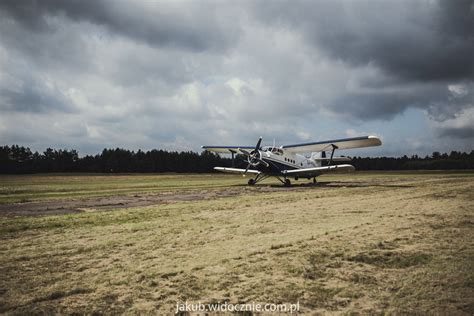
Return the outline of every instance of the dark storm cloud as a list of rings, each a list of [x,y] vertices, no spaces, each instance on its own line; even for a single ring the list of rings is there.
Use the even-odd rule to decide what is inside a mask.
[[[150,2],[140,6],[135,2],[99,0],[93,2],[76,0],[65,1],[61,0],[26,0],[22,1],[10,0],[0,1],[0,10],[6,15],[21,23],[33,32],[47,32],[52,30],[47,18],[56,17],[65,17],[78,22],[82,21],[105,27],[114,35],[122,35],[134,40],[139,40],[155,46],[168,46],[188,49],[193,51],[220,50],[226,49],[234,43],[238,35],[238,30],[233,23],[228,23],[217,14],[216,9],[219,5],[199,2],[191,2],[183,6],[164,5],[159,3]]]
[[[375,73],[367,78],[363,75],[353,75],[351,80],[355,87],[341,86],[338,95],[323,104],[328,110],[346,118],[362,121],[377,119],[392,119],[409,108],[418,108],[426,111],[432,120],[441,121],[452,119],[465,110],[474,106],[474,1],[454,1],[304,1],[299,2],[279,1],[257,2],[254,6],[254,13],[259,21],[270,28],[295,30],[301,33],[306,42],[331,61],[341,61],[352,69],[375,69]],[[453,85],[461,86],[463,93],[459,94],[448,88]]]
[[[347,91],[339,96],[334,98],[328,105],[334,112],[342,113],[360,120],[375,119],[382,119],[389,120],[409,108],[417,108],[426,110],[430,117],[437,121],[443,121],[454,118],[456,114],[466,109],[474,106],[474,84],[466,82],[452,86],[435,82],[427,83],[412,83],[403,85],[385,86],[369,84],[362,85],[358,91]]]
[[[4,88],[0,86],[0,110],[3,111],[45,113],[49,113],[53,111],[68,112],[72,112],[76,110],[69,100],[58,91],[56,90],[45,87],[43,85],[31,82],[27,82],[24,86],[19,89]]]
[[[347,116],[365,120],[381,119],[388,120],[392,119],[397,115],[403,112],[410,107],[424,108],[428,104],[432,104],[435,100],[439,100],[444,98],[446,88],[440,90],[436,85],[429,87],[420,87],[420,90],[425,90],[423,94],[414,89],[410,89],[393,92],[374,91],[366,92],[349,92],[337,97],[329,104],[330,108],[339,113],[346,113]],[[430,90],[428,93],[426,90]]]
[[[440,136],[447,137],[455,138],[468,139],[474,139],[474,127],[461,127],[459,128],[441,128],[440,131]]]
[[[303,31],[307,39],[333,59],[339,59],[356,66],[372,63],[389,74],[407,80],[444,80],[473,79],[474,73],[474,59],[472,55],[474,51],[474,5],[472,0],[434,2],[420,1],[359,1],[355,2],[345,1],[303,1],[294,6],[294,2],[259,2],[256,8],[257,16],[273,25],[295,27]]]
[[[74,103],[64,92],[53,77],[46,72],[40,71],[35,65],[24,61],[21,55],[21,50],[13,53],[3,49],[5,37],[0,40],[0,67],[1,71],[0,78],[0,112],[33,113],[42,113],[49,114],[53,112],[72,113],[78,110]],[[37,60],[42,60],[40,56]],[[41,50],[36,50],[37,53]]]
[[[390,4],[379,7],[372,5],[356,16],[363,22],[354,28],[351,24],[341,23],[339,27],[334,25],[336,31],[322,34],[315,33],[315,38],[329,54],[354,64],[365,64],[371,62],[391,75],[410,80],[455,80],[472,78],[474,74],[474,59],[472,55],[474,48],[474,12],[471,8],[471,1],[441,1],[439,6],[430,9],[420,5],[417,1],[403,4],[412,7],[413,11],[408,12],[405,19],[397,16],[398,10],[390,10]],[[346,22],[352,20],[344,14]]]

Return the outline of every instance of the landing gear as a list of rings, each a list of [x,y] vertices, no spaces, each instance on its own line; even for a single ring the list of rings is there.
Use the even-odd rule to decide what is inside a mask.
[[[254,178],[256,179],[249,179],[248,181],[248,185],[251,186],[252,186],[261,181],[269,177],[270,175],[260,173]]]
[[[285,179],[284,182],[284,186],[286,187],[290,187],[291,185],[291,181],[289,179]]]
[[[316,184],[317,182],[316,177],[313,177],[313,184]]]

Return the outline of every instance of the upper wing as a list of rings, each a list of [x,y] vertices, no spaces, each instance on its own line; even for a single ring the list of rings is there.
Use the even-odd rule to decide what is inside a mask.
[[[209,151],[221,153],[238,153],[238,150],[239,148],[244,149],[251,150],[255,149],[255,146],[202,146],[203,149]]]
[[[236,168],[218,167],[214,167],[215,170],[228,173],[236,173],[241,174],[245,173],[245,169]],[[250,170],[247,170],[247,173],[252,174],[258,174],[261,172],[257,170],[248,169]]]
[[[332,145],[335,145],[337,149],[346,149],[366,147],[377,146],[381,145],[381,141],[378,137],[374,136],[364,136],[362,137],[350,138],[333,140],[317,142],[296,144],[281,146],[286,151],[295,153],[298,152],[318,152],[328,150],[332,150]]]
[[[320,167],[304,168],[300,169],[286,170],[282,173],[288,176],[313,177],[318,176],[324,173],[333,172],[351,172],[355,170],[355,168],[351,165],[345,164],[341,164],[343,165],[336,165]]]

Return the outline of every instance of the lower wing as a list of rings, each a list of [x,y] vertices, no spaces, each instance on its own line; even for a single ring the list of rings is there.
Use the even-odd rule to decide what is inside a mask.
[[[355,170],[355,168],[351,165],[345,164],[341,164],[343,165],[337,165],[318,167],[306,168],[290,170],[284,170],[282,173],[286,176],[312,177],[318,176],[325,173],[334,172],[351,172]]]
[[[228,153],[226,154],[233,153],[239,153],[239,149],[242,149],[251,150],[255,149],[255,146],[202,146],[203,149],[207,151],[215,152],[220,153]]]
[[[229,173],[243,174],[245,173],[245,169],[236,168],[218,167],[214,167],[214,171],[215,170],[222,172]],[[260,171],[256,170],[249,169],[246,173],[251,174],[260,174]]]

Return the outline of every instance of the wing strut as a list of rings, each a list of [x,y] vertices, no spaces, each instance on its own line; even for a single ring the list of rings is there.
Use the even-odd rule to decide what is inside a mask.
[[[235,164],[234,157],[235,153],[238,153],[232,149],[229,149],[229,150],[231,153],[232,168],[236,167],[235,166]]]
[[[330,156],[329,166],[332,164],[333,156],[336,149],[338,149],[338,146],[337,146],[333,144],[331,144],[332,148],[331,157]]]

